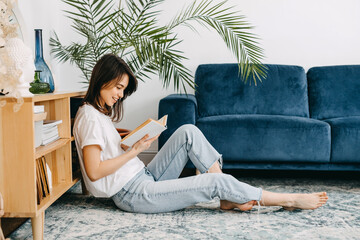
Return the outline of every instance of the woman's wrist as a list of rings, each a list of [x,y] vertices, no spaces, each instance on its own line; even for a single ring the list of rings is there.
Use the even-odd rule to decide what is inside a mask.
[[[137,149],[133,148],[130,148],[130,150],[128,150],[129,155],[133,158],[134,157],[135,157],[140,153]]]

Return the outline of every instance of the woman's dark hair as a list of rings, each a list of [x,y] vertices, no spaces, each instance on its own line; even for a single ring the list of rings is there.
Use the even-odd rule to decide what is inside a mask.
[[[136,91],[137,87],[137,80],[134,74],[124,60],[114,54],[106,54],[97,62],[93,69],[92,74],[90,80],[88,89],[83,101],[83,104],[86,103],[90,104],[96,109],[108,116],[111,116],[112,120],[118,122],[123,118],[123,101],[134,92]],[[121,80],[125,73],[129,76],[129,81],[128,85],[124,91],[124,96],[120,99],[111,107],[106,105],[102,108],[100,104],[100,90],[113,84],[115,85],[117,81]]]

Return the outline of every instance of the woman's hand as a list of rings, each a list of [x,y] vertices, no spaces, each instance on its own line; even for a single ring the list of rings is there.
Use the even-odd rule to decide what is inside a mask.
[[[148,139],[147,138],[149,137],[148,134],[146,135],[132,146],[132,150],[133,148],[136,152],[140,153],[146,150],[151,146],[152,142],[156,140],[160,135],[158,135],[152,138]]]
[[[125,151],[127,151],[129,148],[129,146],[122,144],[121,143],[121,148]]]

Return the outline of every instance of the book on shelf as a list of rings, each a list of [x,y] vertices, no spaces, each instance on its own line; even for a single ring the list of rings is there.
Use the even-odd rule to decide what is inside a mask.
[[[46,189],[47,195],[51,194],[50,193],[50,188],[49,184],[48,173],[46,161],[45,157],[43,156],[41,159],[41,164],[44,176],[44,181]]]
[[[42,131],[42,139],[45,140],[52,137],[57,136],[59,135],[57,126],[53,127],[55,128],[46,129]]]
[[[40,174],[40,169],[38,164],[38,160],[36,160],[36,181],[37,197],[37,204],[41,204],[39,203],[41,202],[43,198],[43,194],[42,190]]]
[[[48,184],[50,193],[52,192],[52,174],[49,166],[46,162],[45,160],[47,173],[48,180]]]
[[[47,182],[47,176],[44,164],[44,157],[41,157],[39,160],[40,167],[41,171],[41,175],[43,191],[45,193],[45,197],[49,195],[49,190]]]
[[[43,140],[42,143],[43,146],[53,142],[61,138],[57,135],[53,136],[53,137]]]
[[[42,131],[43,121],[46,117],[47,113],[45,111],[44,105],[34,105],[33,112],[34,110],[34,135],[35,139],[34,144],[35,144],[35,148],[41,145],[42,140],[41,135]]]
[[[52,188],[51,173],[50,169],[47,164],[44,156],[43,157],[36,159],[36,176],[37,196],[37,203],[40,204],[42,200],[50,194]]]
[[[132,146],[133,145],[147,134],[149,135],[148,138],[152,138],[158,135],[162,132],[167,129],[167,119],[168,115],[164,115],[161,119],[157,120],[154,120],[150,118],[148,119],[143,123],[135,129],[132,131],[125,137],[121,140],[121,143],[128,146]]]
[[[41,145],[45,145],[57,140],[61,137],[59,137],[58,125],[63,122],[61,121],[63,120],[44,120],[44,122],[42,130],[42,141]]]
[[[45,110],[44,105],[34,105],[34,108],[33,109],[35,114],[39,113],[43,113]]]
[[[44,121],[35,121],[34,124],[34,136],[35,140],[34,145],[35,143],[35,148],[40,146],[42,142],[42,134],[43,128],[42,130],[43,122]]]
[[[44,198],[46,193],[45,192],[45,191],[43,187],[43,182],[42,184],[43,180],[41,170],[39,159],[37,159],[36,162],[36,168],[38,177],[37,181],[38,181],[37,185],[39,186],[39,191],[38,195],[40,196],[40,200],[38,200],[39,204],[43,198]]]

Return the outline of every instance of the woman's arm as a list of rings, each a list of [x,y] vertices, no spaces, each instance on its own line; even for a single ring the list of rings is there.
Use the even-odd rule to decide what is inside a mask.
[[[83,151],[83,155],[85,170],[88,176],[91,181],[95,181],[99,179],[109,175],[113,173],[124,165],[130,160],[135,157],[140,153],[145,150],[149,148],[152,142],[156,140],[159,136],[146,140],[148,136],[146,135],[140,140],[136,143],[133,146],[129,151],[119,156],[112,159],[109,159],[105,161],[100,161],[101,149],[99,145],[89,145],[84,147],[82,151]]]

